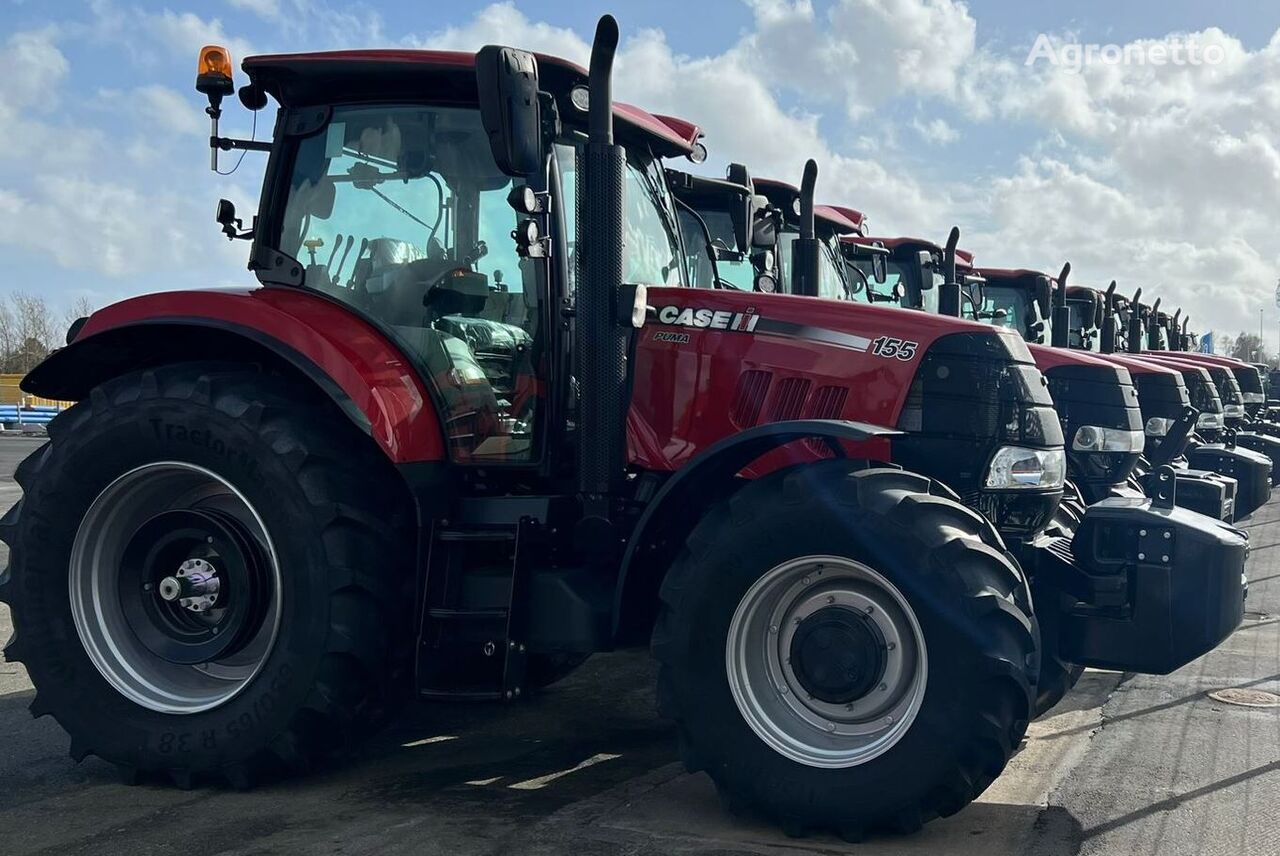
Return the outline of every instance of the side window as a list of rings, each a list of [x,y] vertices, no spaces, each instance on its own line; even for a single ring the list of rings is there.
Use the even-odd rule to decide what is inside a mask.
[[[568,257],[568,280],[567,287],[570,294],[576,288],[577,199],[577,148],[571,145],[559,143],[554,146],[561,178],[561,205],[566,232],[565,241]]]
[[[305,285],[342,300],[378,322],[412,356],[434,388],[453,459],[460,462],[520,462],[534,459],[534,424],[541,409],[534,345],[539,339],[537,279],[532,263],[519,260],[511,234],[518,219],[506,200],[513,181],[495,167],[477,110],[386,105],[336,108],[326,129],[299,142],[281,228],[280,249],[306,263]]]
[[[819,255],[819,297],[842,300],[853,299],[862,302],[866,302],[865,292],[851,297],[842,275],[838,267],[838,262],[828,242],[824,241],[820,248]]]
[[[718,276],[739,290],[748,291],[754,290],[756,270],[749,254],[739,255],[733,251],[741,250],[736,245],[732,219],[729,213],[723,210],[703,210],[699,212],[706,223],[714,244],[722,250],[731,251],[727,253],[722,252],[717,262]]]
[[[661,191],[660,178],[656,178],[635,162],[628,160],[625,176],[625,232],[626,248],[624,270],[624,281],[654,285],[677,285],[681,283],[681,268],[677,241]]]
[[[679,205],[677,210],[691,283],[696,288],[716,288],[716,264],[709,254],[715,251],[707,244],[707,237],[702,220],[696,213]]]
[[[624,281],[649,285],[680,285],[684,279],[677,231],[679,227],[671,214],[670,201],[666,198],[664,181],[655,163],[645,165],[629,157],[625,168],[624,189],[626,196],[624,204]],[[576,287],[576,249],[578,240],[576,203],[578,188],[576,146],[561,143],[556,145],[565,205],[566,243],[569,252],[570,288]]]

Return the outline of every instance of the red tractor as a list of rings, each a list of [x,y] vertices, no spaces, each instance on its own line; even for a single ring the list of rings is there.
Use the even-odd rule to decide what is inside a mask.
[[[1074,284],[1066,290],[1069,312],[1069,347],[1101,353],[1103,357],[1127,366],[1144,366],[1178,372],[1183,378],[1188,398],[1198,414],[1185,451],[1185,462],[1194,470],[1183,470],[1183,458],[1179,458],[1179,482],[1201,479],[1204,472],[1218,473],[1235,481],[1234,518],[1243,518],[1257,509],[1271,497],[1271,473],[1274,462],[1264,454],[1226,444],[1224,405],[1210,371],[1194,362],[1153,358],[1147,354],[1132,351],[1125,345],[1129,324],[1121,325],[1120,312],[1127,303],[1116,294],[1116,284],[1113,280],[1104,292]],[[1148,440],[1148,457],[1139,463],[1139,475],[1146,478],[1153,444]],[[1207,485],[1201,489],[1207,496],[1210,491]]]
[[[1003,515],[1000,508],[971,500],[963,477],[938,457],[912,460],[913,468],[961,487],[961,497],[991,518],[1030,574],[1033,597],[1041,606],[1042,656],[1036,711],[1048,711],[1071,687],[1087,663],[1107,654],[1097,649],[1085,650],[1071,630],[1073,618],[1107,597],[1084,586],[1063,585],[1072,572],[1055,562],[1088,518],[1087,505],[1112,497],[1143,501],[1143,492],[1130,477],[1144,447],[1143,419],[1128,368],[1090,355],[1045,346],[1053,314],[1066,329],[1063,289],[1051,277],[1027,271],[991,271],[1020,284],[1006,293],[993,286],[991,306],[969,304],[965,313],[983,321],[1009,325],[1027,339],[1033,358],[1047,377],[1064,435],[1072,439],[1067,460],[1068,493],[1050,527]],[[667,171],[685,213],[686,247],[694,254],[699,243],[707,247],[705,256],[737,265],[749,254],[757,275],[794,295],[810,294],[830,300],[880,303],[961,313],[964,299],[983,294],[984,273],[972,267],[973,256],[957,248],[959,233],[954,229],[946,248],[915,239],[878,239],[864,236],[864,215],[850,208],[814,205],[815,165],[810,161],[800,188],[776,181],[752,180],[744,166],[731,165],[726,181]],[[1171,389],[1182,394],[1164,428],[1177,424],[1180,429],[1161,431],[1162,449],[1151,456],[1158,466],[1176,459],[1195,418],[1176,372],[1135,362],[1134,371],[1164,385],[1147,384],[1148,392]],[[1221,533],[1230,541],[1243,543],[1244,534],[1193,514],[1185,516],[1185,537],[1198,530]],[[1159,480],[1177,476],[1193,488],[1201,485],[1185,471],[1161,466],[1153,495],[1166,501],[1175,495]],[[741,220],[743,200],[755,200],[750,249],[745,242],[746,230],[728,226]],[[1230,519],[1231,501],[1216,494],[1215,520]],[[1198,473],[1214,489],[1234,488],[1234,480]],[[807,235],[811,261],[803,263]],[[1050,306],[1055,292],[1060,305]]]
[[[658,701],[677,726],[685,765],[708,773],[731,801],[799,833],[822,827],[854,839],[873,826],[905,830],[962,808],[998,776],[1035,710],[1042,629],[1055,603],[1033,604],[1025,571],[989,518],[1036,531],[1062,498],[1063,440],[1043,379],[1017,335],[957,319],[729,288],[693,288],[661,160],[696,151],[659,119],[610,97],[617,25],[606,16],[597,29],[589,68],[496,45],[472,54],[395,50],[260,56],[245,61],[244,106],[280,105],[271,143],[226,139],[216,132],[223,99],[235,92],[227,52],[205,48],[196,86],[209,96],[215,149],[269,152],[259,209],[247,229],[226,202],[217,217],[228,237],[248,239],[256,288],[164,293],[120,302],[71,327],[66,345],[27,376],[28,392],[79,402],[50,425],[50,441],[18,467],[24,498],[0,523],[12,557],[0,583],[17,629],[5,655],[26,664],[36,689],[32,713],[53,715],[70,734],[73,758],[93,753],[136,775],[164,773],[181,786],[216,777],[246,787],[264,772],[298,770],[381,723],[409,688],[429,699],[516,699],[564,674],[589,653],[649,643],[660,665]],[[1214,529],[1188,529],[1176,508],[1100,504],[1053,566],[1065,585],[1087,586],[1105,599],[1067,619],[1083,661],[1158,671],[1173,669],[1218,644],[1241,620],[1244,542]],[[811,233],[799,245],[808,272],[817,270]]]

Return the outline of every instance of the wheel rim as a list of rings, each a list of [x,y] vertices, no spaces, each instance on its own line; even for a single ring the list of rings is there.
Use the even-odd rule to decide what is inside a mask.
[[[812,767],[845,768],[863,764],[889,750],[906,734],[920,709],[927,680],[927,651],[921,626],[905,596],[884,576],[857,561],[834,556],[808,556],[784,562],[758,579],[740,601],[730,624],[726,646],[726,667],[731,692],[743,718],[762,741],[787,758]]]
[[[147,709],[170,714],[193,714],[223,705],[252,682],[273,650],[281,617],[281,583],[277,555],[259,514],[240,491],[215,472],[187,462],[150,463],[126,473],[107,486],[88,508],[73,542],[69,567],[69,592],[73,619],[84,648],[98,671],[120,694]]]

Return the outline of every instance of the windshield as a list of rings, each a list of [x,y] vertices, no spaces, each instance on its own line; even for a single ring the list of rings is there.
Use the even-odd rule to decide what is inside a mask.
[[[672,213],[674,207],[656,160],[640,158],[628,151],[624,183],[626,198],[624,209],[625,221],[624,282],[651,285],[685,285],[677,223]],[[564,200],[576,200],[578,171],[575,145],[562,143],[556,145]],[[564,214],[567,233],[566,240],[569,253],[570,289],[576,276],[577,212],[575,204],[566,204]]]
[[[1033,297],[1026,289],[1007,286],[994,285],[988,282],[978,291],[983,299],[982,305],[978,312],[978,319],[989,323],[1018,331],[1025,339],[1034,340],[1040,337],[1031,335],[1031,325],[1037,321],[1041,322],[1043,341],[1051,341],[1049,319],[1041,319]]]
[[[819,256],[819,297],[844,300],[851,299],[863,302],[868,301],[858,281],[853,286],[859,292],[851,297],[841,269],[843,265],[835,236],[821,241]],[[781,254],[779,274],[783,279],[785,291],[791,291],[791,276],[794,242],[799,236],[799,232],[791,229],[785,229],[781,234],[780,246]]]
[[[736,247],[736,239],[731,215],[727,211],[703,208],[698,211],[707,227],[716,248],[723,251],[717,259],[718,276],[737,289],[749,291],[754,288],[755,269],[749,256],[739,252],[740,248]]]
[[[1069,299],[1067,303],[1070,315],[1070,328],[1068,332],[1069,347],[1073,349],[1100,351],[1100,337],[1092,327],[1094,312],[1094,306],[1091,302]]]
[[[326,128],[297,142],[280,229],[278,249],[306,264],[304,285],[341,300],[380,325],[416,363],[435,391],[445,415],[451,454],[455,460],[529,460],[534,455],[533,434],[542,388],[534,369],[540,333],[537,267],[519,258],[512,234],[520,220],[506,200],[514,182],[497,168],[476,109],[379,105],[336,107]]]
[[[909,262],[890,256],[886,262],[886,277],[883,283],[875,282],[872,259],[868,257],[859,257],[847,260],[847,264],[855,268],[867,277],[876,302],[897,302],[896,294],[900,284],[906,296],[901,305],[907,308],[922,309],[933,314],[937,313],[938,287],[940,276],[929,271],[931,289],[922,290],[918,281],[921,274],[920,263],[914,259]],[[861,280],[856,273],[850,273],[849,278],[852,286],[856,288]]]

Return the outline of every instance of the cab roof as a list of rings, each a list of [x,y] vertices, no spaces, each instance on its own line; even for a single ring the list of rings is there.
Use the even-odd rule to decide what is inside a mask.
[[[399,98],[420,100],[425,92],[431,92],[433,102],[467,105],[476,103],[475,54],[466,52],[393,49],[376,49],[264,55],[246,57],[241,66],[252,84],[274,98],[283,108],[349,101],[382,101]],[[656,155],[667,156],[688,155],[701,132],[691,138],[688,127],[679,132],[665,121],[634,105],[615,102],[614,111],[620,137],[650,146]],[[584,126],[587,118],[568,103],[568,92],[574,85],[587,83],[587,70],[574,62],[546,54],[536,54],[541,88],[555,95],[563,122]]]
[[[815,220],[820,221],[840,235],[845,235],[851,233],[860,234],[865,217],[862,213],[848,207],[819,204],[815,204],[814,209]],[[794,216],[792,209],[793,201],[799,197],[801,191],[796,186],[779,180],[766,178],[754,178],[755,189],[784,211],[789,218]]]
[[[915,252],[926,250],[942,255],[945,249],[935,242],[927,239],[915,237],[885,237],[850,235],[842,238],[842,242],[866,246],[879,243],[892,252],[900,250]],[[959,262],[972,266],[975,258],[973,252],[957,247],[956,254]]]

